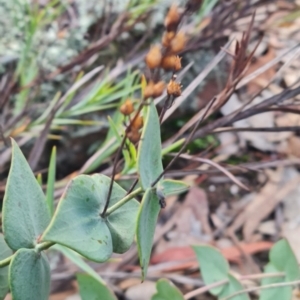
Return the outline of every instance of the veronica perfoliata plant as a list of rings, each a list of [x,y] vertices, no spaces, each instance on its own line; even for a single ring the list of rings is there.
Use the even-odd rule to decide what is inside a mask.
[[[138,174],[139,187],[130,191],[125,190],[111,178],[101,174],[85,175],[80,175],[74,178],[67,186],[53,214],[53,206],[45,195],[16,142],[12,139],[12,160],[4,197],[2,212],[3,236],[0,236],[0,300],[4,298],[10,288],[14,300],[33,299],[39,300],[48,299],[50,284],[50,269],[45,250],[53,246],[71,250],[92,261],[101,263],[107,261],[113,253],[124,253],[130,248],[136,235],[142,273],[142,278],[146,276],[149,261],[156,222],[160,210],[165,204],[165,197],[173,193],[178,193],[187,189],[187,185],[183,182],[163,179],[162,155],[159,116],[152,100],[140,110],[144,117],[142,132],[137,152],[136,167]],[[142,199],[140,203],[135,199],[139,194]],[[81,281],[85,280],[82,276]]]

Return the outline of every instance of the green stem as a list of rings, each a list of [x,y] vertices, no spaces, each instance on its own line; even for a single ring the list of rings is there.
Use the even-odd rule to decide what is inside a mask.
[[[35,249],[39,252],[40,252],[49,248],[54,245],[55,245],[55,242],[42,242],[44,243],[40,243],[35,246]]]
[[[115,204],[109,208],[107,210],[105,216],[108,216],[120,207],[127,203],[130,200],[139,194],[143,192],[143,189],[140,187],[126,196]]]
[[[11,263],[10,262],[14,255],[12,255],[10,256],[5,259],[0,261],[0,268],[2,268],[7,266]]]
[[[38,244],[35,247],[35,251],[36,249],[39,253],[40,252],[49,248],[55,244],[54,242],[45,242]],[[0,261],[0,268],[2,268],[8,266],[10,263],[15,254],[12,255]]]

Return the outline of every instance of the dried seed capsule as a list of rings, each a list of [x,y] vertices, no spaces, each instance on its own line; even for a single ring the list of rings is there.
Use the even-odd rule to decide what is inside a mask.
[[[173,55],[168,55],[163,57],[161,67],[165,70],[170,70],[179,71],[181,68],[181,58],[179,56]]]
[[[181,88],[182,87],[180,83],[175,81],[176,80],[171,79],[167,87],[167,91],[168,95],[175,97],[179,97],[181,94],[182,93]]]
[[[186,38],[184,33],[182,32],[178,32],[174,38],[172,40],[170,44],[170,49],[172,53],[178,53],[185,49],[186,42]]]
[[[141,129],[143,126],[143,117],[139,115],[140,116],[138,116],[132,121],[131,128],[137,130]]]
[[[154,88],[153,97],[155,98],[161,96],[162,94],[165,89],[166,85],[164,81],[160,81],[154,84]]]
[[[165,18],[164,23],[165,27],[167,31],[175,31],[177,28],[179,24],[181,17],[181,15],[178,6],[175,4],[173,4],[170,8]]]
[[[161,50],[159,46],[157,45],[153,45],[155,46],[152,46],[145,58],[146,65],[147,65],[149,69],[154,69],[160,66],[162,58]]]
[[[165,32],[164,33],[162,39],[162,45],[167,48],[171,45],[170,44],[176,33],[173,31],[167,31]]]
[[[132,130],[127,133],[127,137],[130,141],[131,142],[134,144],[138,142],[139,141],[141,137],[141,133],[137,130],[132,129]]]
[[[120,110],[120,112],[124,115],[129,115],[134,111],[134,107],[132,101],[129,99],[128,99],[121,105]]]
[[[154,93],[154,83],[152,80],[148,82],[146,87],[144,91],[144,98],[147,99],[153,97]]]

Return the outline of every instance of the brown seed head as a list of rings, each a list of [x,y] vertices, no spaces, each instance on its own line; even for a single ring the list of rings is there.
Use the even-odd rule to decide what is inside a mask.
[[[181,94],[182,93],[181,88],[182,87],[180,83],[172,79],[171,79],[167,87],[167,91],[168,95],[175,97],[179,97]]]
[[[168,56],[164,56],[162,60],[161,67],[165,70],[170,70],[179,71],[181,68],[181,58],[179,56],[173,55],[166,55]]]
[[[167,48],[171,45],[170,44],[176,33],[173,31],[167,31],[165,32],[164,33],[162,39],[162,45]]]
[[[144,94],[144,98],[147,99],[153,97],[154,93],[154,83],[152,80],[148,82],[146,88],[145,86]]]
[[[165,89],[166,85],[164,81],[160,81],[156,83],[155,83],[154,87],[154,91],[153,96],[155,98],[161,96],[162,94]]]
[[[134,110],[133,104],[131,100],[129,99],[128,99],[121,105],[120,110],[120,112],[124,115],[130,115]]]
[[[134,144],[138,142],[139,141],[141,137],[141,133],[137,130],[132,129],[132,130],[127,133],[127,137],[130,141],[131,142]]]
[[[131,125],[132,130],[138,130],[142,128],[143,126],[143,117],[139,115],[139,116],[136,117],[133,121]]]
[[[172,40],[170,44],[170,48],[171,52],[175,54],[181,52],[183,50],[184,50],[186,43],[186,37],[184,33],[182,32],[178,32],[174,38]]]
[[[146,65],[147,65],[149,69],[154,69],[160,66],[162,58],[162,56],[160,46],[156,45],[152,46],[145,58]]]
[[[173,4],[170,8],[165,18],[164,23],[165,27],[167,31],[175,31],[177,28],[179,24],[181,19],[181,15],[178,6],[175,4]]]

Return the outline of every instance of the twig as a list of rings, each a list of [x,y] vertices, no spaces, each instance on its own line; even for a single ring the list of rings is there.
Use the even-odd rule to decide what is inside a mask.
[[[116,173],[118,162],[119,156],[124,146],[126,141],[127,135],[132,125],[135,121],[136,120],[145,104],[145,100],[142,100],[133,118],[131,119],[129,124],[126,129],[122,140],[120,146],[117,151],[113,164],[113,168],[111,178],[108,192],[105,205],[103,210],[101,214],[102,217],[104,218],[106,214],[108,207],[112,191],[114,180]]]
[[[244,290],[236,292],[227,297],[220,299],[223,300],[228,300],[238,295],[243,294],[260,290],[274,288],[289,286],[300,284],[300,280],[295,280],[297,281],[286,282],[270,284],[261,286],[248,288]]]
[[[183,145],[179,151],[176,155],[165,168],[161,174],[158,177],[151,185],[152,187],[163,177],[165,173],[173,164],[183,152],[188,144],[190,142],[194,135],[199,125],[201,124],[205,117],[208,112],[212,106],[216,99],[217,98],[213,98],[207,107],[203,115],[194,126],[194,127],[188,138],[185,141]]]
[[[184,295],[184,299],[188,300],[196,296],[204,293],[207,292],[212,289],[226,284],[229,282],[228,279],[226,279],[221,281],[205,286],[190,292]]]

